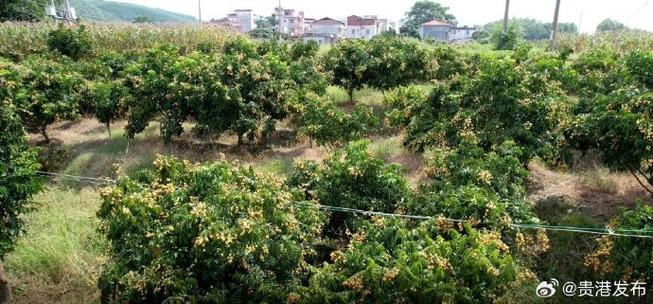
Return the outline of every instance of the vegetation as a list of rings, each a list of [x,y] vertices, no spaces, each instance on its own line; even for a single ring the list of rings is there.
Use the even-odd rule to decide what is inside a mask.
[[[552,24],[549,22],[545,23],[534,19],[524,18],[511,18],[508,23],[515,27],[515,32],[522,34],[521,39],[528,40],[545,40],[550,39],[552,28]],[[475,33],[475,38],[483,41],[492,36],[497,27],[502,27],[502,20],[491,22],[481,27],[477,33]],[[569,34],[574,35],[579,33],[577,25],[573,23],[563,23],[558,23],[558,32],[562,34]]]
[[[91,51],[91,39],[89,34],[85,31],[85,27],[82,25],[75,30],[73,29],[67,28],[62,24],[60,24],[58,29],[50,32],[48,36],[48,45],[51,50],[56,51],[73,59],[78,60],[82,57],[89,54]]]
[[[102,193],[103,203],[98,213],[104,231],[111,244],[111,257],[99,280],[103,302],[162,302],[173,297],[190,301],[232,302],[240,300],[283,302],[292,287],[300,283],[306,265],[305,259],[314,254],[311,244],[320,231],[323,219],[321,213],[314,208],[296,205],[307,202],[301,191],[283,189],[275,179],[257,174],[251,170],[224,162],[203,166],[197,166],[166,157],[160,157],[155,162],[156,171],[141,174],[139,179],[121,178],[117,186]]]
[[[12,96],[0,88],[0,130],[3,135],[0,139],[0,212],[1,216],[0,222],[0,302],[7,302],[11,297],[11,290],[5,275],[2,263],[6,254],[14,249],[16,239],[23,231],[24,223],[22,215],[29,210],[32,196],[40,190],[40,182],[34,173],[38,166],[35,152],[26,146],[24,132],[19,119],[12,104],[6,100]]]
[[[596,29],[597,32],[606,32],[613,31],[611,32],[626,30],[627,28],[623,23],[610,19],[606,19],[599,23],[599,24]]]
[[[534,301],[533,284],[559,270],[563,279],[578,280],[650,279],[650,241],[642,238],[582,235],[566,230],[550,233],[544,224],[577,226],[598,231],[611,217],[610,231],[649,235],[651,175],[650,111],[653,56],[649,50],[653,40],[644,33],[605,33],[595,36],[561,37],[560,51],[552,52],[514,35],[504,40],[504,51],[477,44],[461,46],[433,44],[388,34],[368,41],[348,39],[324,51],[315,43],[289,43],[275,39],[257,41],[203,27],[136,25],[72,27],[2,24],[0,34],[8,43],[0,45],[0,95],[3,117],[12,132],[3,151],[23,155],[24,175],[31,184],[9,187],[24,194],[9,198],[11,230],[0,248],[17,250],[5,256],[9,279],[23,288],[17,292],[19,302],[59,301],[64,302],[211,302],[377,302],[424,301],[478,303]],[[28,198],[39,187],[34,175],[37,160],[49,171],[85,176],[73,183],[72,177],[57,176],[35,206]],[[70,210],[72,197],[90,204],[79,208],[77,229],[69,225],[74,220],[60,214]],[[34,236],[15,241],[23,219]],[[108,184],[97,199],[95,190],[82,184]],[[65,288],[75,295],[39,287]],[[41,151],[38,156],[25,143],[29,142]],[[44,240],[47,228],[57,235]],[[116,182],[87,177],[112,177]],[[565,257],[566,247],[578,251]],[[16,170],[10,162],[1,170]],[[34,134],[25,142],[24,130]],[[24,215],[32,205],[38,212]],[[52,141],[45,146],[39,134]],[[627,207],[619,216],[616,206]]]
[[[143,17],[147,18],[148,22],[167,23],[188,23],[198,21],[195,17],[159,9],[135,4],[96,0],[70,0],[71,6],[76,8],[77,15],[83,20],[98,21],[131,22],[138,18]]]
[[[625,277],[633,281],[638,280],[642,282],[647,282],[653,278],[653,273],[650,266],[653,261],[653,253],[651,250],[652,243],[651,239],[629,238],[615,238],[603,237],[598,241],[600,245],[597,250],[588,256],[585,261],[586,265],[595,271],[611,279],[619,280]],[[612,220],[610,224],[611,228],[619,231],[619,229],[630,230],[639,230],[651,232],[653,224],[653,207],[649,206],[638,205],[634,210],[624,210],[620,216]]]

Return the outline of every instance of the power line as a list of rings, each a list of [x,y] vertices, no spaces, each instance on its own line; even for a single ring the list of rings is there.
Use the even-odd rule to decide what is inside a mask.
[[[653,239],[653,235],[630,234],[624,233],[618,233],[614,231],[649,233],[653,234],[653,231],[646,230],[624,229],[608,229],[581,227],[563,226],[557,226],[534,224],[509,224],[510,227],[522,229],[540,229],[544,230],[568,232],[581,233],[600,235]],[[441,217],[410,215],[388,213],[362,210],[349,208],[307,203],[295,203],[296,205],[317,207],[318,208],[338,212],[353,213],[365,215],[369,216],[373,215],[385,217],[400,218],[423,220],[439,220],[448,222],[461,223],[469,222],[469,220],[456,219],[452,219]]]
[[[602,228],[588,227],[560,226],[537,224],[525,224],[513,223],[507,225],[513,228],[524,229],[539,229],[553,231],[581,233],[607,236],[628,237],[653,239],[653,230],[649,230],[621,228]],[[313,203],[301,202],[295,202],[292,204],[302,207],[312,207],[337,212],[357,214],[368,216],[377,216],[395,218],[401,218],[415,220],[438,220],[455,223],[465,223],[471,221],[462,219],[454,219],[438,216],[409,215],[356,209],[352,208],[325,205]],[[107,185],[114,184],[118,181],[106,178],[99,178],[80,176],[58,173],[40,171],[36,171],[37,174],[44,176],[94,184],[97,185]],[[635,234],[637,233],[645,233],[643,234]]]
[[[643,5],[636,10],[635,13],[628,18],[627,21],[629,21],[633,18],[638,14],[639,14],[641,10],[645,8],[649,3],[650,0],[646,0]]]

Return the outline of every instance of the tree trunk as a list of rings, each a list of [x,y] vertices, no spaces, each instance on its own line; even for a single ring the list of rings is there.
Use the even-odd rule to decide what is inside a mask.
[[[8,281],[5,275],[5,274],[2,262],[0,262],[0,304],[10,303],[9,302],[11,298],[11,289]]]
[[[354,96],[353,98],[354,93],[354,89],[348,89],[349,100],[351,104],[352,103],[353,105],[354,101]]]
[[[238,139],[237,146],[241,146],[242,144],[243,138],[243,134],[238,134]]]
[[[106,124],[107,129],[108,131],[109,139],[110,139],[112,138],[110,124]]]
[[[47,127],[42,127],[40,131],[42,131],[39,133],[41,133],[45,140],[45,142],[49,144],[50,143],[50,139],[47,133]]]

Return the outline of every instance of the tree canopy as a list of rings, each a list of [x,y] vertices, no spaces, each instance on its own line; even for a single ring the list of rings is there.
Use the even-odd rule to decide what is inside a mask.
[[[49,1],[45,0],[23,1],[25,0],[4,0],[0,2],[0,22],[9,21],[37,21],[44,17],[45,13],[45,7]]]
[[[597,26],[596,31],[599,32],[614,31],[618,31],[627,29],[627,27],[622,23],[608,18],[604,20]]]
[[[441,4],[428,0],[422,0],[415,3],[409,12],[407,12],[404,20],[404,24],[400,29],[400,33],[408,36],[419,37],[419,28],[421,24],[436,19],[443,20],[455,25],[457,22],[455,16],[449,13],[448,14],[449,7],[442,6]]]
[[[514,18],[510,20],[510,24],[515,26],[517,30],[521,32],[522,38],[526,40],[540,40],[549,39],[552,31],[552,24],[549,22],[542,22],[538,20],[529,18]],[[481,28],[476,36],[481,39],[489,37],[497,27],[501,27],[502,20],[498,20],[487,24],[482,27]],[[575,23],[558,23],[558,33],[578,34],[579,30]]]

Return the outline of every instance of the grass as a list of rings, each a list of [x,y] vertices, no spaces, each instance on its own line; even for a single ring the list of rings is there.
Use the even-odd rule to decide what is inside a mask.
[[[619,184],[616,179],[614,174],[610,174],[608,170],[604,168],[599,168],[598,170],[582,173],[580,180],[581,184],[589,189],[603,193],[610,194],[615,194],[619,192]]]
[[[96,283],[106,246],[104,239],[98,231],[98,221],[95,216],[100,203],[98,194],[92,189],[73,190],[56,187],[50,187],[35,197],[37,210],[25,216],[27,234],[20,239],[15,251],[6,256],[5,267],[14,290],[14,300],[18,303],[82,303],[97,302],[99,296]]]

